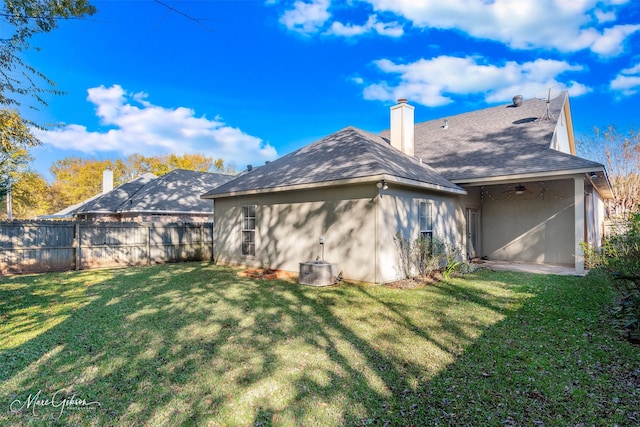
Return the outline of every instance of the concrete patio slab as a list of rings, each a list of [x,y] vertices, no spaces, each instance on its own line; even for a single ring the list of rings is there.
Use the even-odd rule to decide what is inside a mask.
[[[533,273],[540,274],[571,275],[576,275],[574,266],[569,266],[546,264],[501,261],[481,260],[476,264],[481,268],[486,268],[495,271],[512,271]]]

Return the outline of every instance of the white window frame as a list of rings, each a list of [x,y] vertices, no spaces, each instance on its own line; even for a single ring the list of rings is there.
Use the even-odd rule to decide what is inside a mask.
[[[256,205],[242,205],[241,230],[241,255],[247,257],[254,257],[256,254]]]
[[[427,238],[433,239],[433,225],[434,221],[433,212],[433,202],[429,201],[419,201],[418,206],[418,220],[419,226],[420,236]]]

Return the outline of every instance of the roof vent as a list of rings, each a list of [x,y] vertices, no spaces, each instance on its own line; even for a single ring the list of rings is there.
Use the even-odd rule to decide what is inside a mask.
[[[523,97],[522,95],[517,95],[513,97],[513,105],[514,107],[518,107],[522,105]]]
[[[442,127],[442,129],[447,129],[449,128],[448,119],[444,119],[444,123]]]
[[[248,172],[252,171],[253,167],[251,164],[248,164],[247,167],[247,171],[250,171]]]

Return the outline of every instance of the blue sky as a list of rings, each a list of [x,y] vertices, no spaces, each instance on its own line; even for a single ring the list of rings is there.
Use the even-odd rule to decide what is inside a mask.
[[[46,176],[53,161],[71,155],[100,159],[132,154],[203,153],[223,160],[241,170],[247,164],[260,165],[349,125],[377,133],[389,127],[389,107],[401,96],[415,106],[416,121],[430,120],[512,101],[512,96],[545,97],[548,89],[569,91],[576,135],[589,135],[594,126],[616,125],[622,131],[640,127],[640,2],[621,0],[357,0],[237,1],[113,0],[92,2],[99,11],[89,19],[65,21],[54,32],[36,37],[33,44],[41,48],[26,55],[27,62],[56,82],[64,96],[47,96],[48,106],[35,113],[23,106],[22,113],[42,123],[59,123],[59,127],[37,134],[45,144],[34,151],[34,167]]]

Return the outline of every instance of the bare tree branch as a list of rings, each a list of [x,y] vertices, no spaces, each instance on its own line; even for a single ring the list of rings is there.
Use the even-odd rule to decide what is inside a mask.
[[[155,2],[168,9],[175,13],[176,13],[196,23],[208,31],[216,31],[212,29],[203,24],[203,19],[199,18],[195,18],[175,8],[160,0],[154,0]]]

